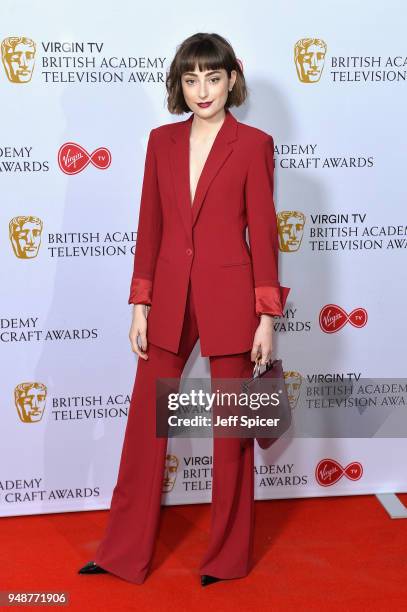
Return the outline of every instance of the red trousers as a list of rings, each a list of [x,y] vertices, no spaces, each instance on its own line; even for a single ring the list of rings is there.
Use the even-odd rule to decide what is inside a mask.
[[[179,378],[199,336],[193,297],[193,289],[190,281],[179,352],[175,354],[148,342],[148,361],[139,357],[122,450],[117,482],[113,493],[106,531],[94,558],[95,562],[106,570],[131,582],[141,584],[145,579],[151,564],[159,520],[167,444],[167,438],[156,438],[156,417],[155,392],[156,378]],[[244,447],[239,438],[223,438],[215,436],[213,440],[213,465],[211,527],[208,546],[200,565],[200,574],[207,574],[221,578],[237,578],[246,576],[251,569],[254,525],[254,451],[253,441]],[[209,357],[211,378],[251,378],[254,363],[250,360],[251,351],[244,353]]]

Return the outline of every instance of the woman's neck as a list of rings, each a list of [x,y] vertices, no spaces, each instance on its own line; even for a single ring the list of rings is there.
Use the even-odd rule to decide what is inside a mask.
[[[200,140],[204,140],[211,137],[218,132],[222,125],[225,119],[226,115],[225,109],[223,108],[218,112],[214,115],[208,118],[202,118],[195,114],[192,121],[191,134],[194,138]]]

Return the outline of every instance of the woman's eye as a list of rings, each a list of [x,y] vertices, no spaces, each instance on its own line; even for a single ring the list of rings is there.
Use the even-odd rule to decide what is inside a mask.
[[[193,85],[195,82],[195,80],[193,79],[187,79],[186,78],[185,83],[189,85]],[[209,80],[213,83],[217,83],[220,79],[219,77],[213,77]]]

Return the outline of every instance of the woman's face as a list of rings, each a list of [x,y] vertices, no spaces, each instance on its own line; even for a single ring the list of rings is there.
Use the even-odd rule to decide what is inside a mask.
[[[229,79],[227,71],[223,69],[200,71],[197,64],[193,72],[185,72],[181,78],[183,94],[187,105],[199,117],[207,119],[215,115],[224,108],[229,92],[236,80],[237,72],[233,70]]]

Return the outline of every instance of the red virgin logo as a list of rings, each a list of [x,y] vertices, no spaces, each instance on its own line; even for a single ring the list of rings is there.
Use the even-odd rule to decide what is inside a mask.
[[[348,322],[355,327],[360,328],[366,325],[368,317],[367,311],[361,307],[356,308],[348,315],[344,309],[337,305],[333,304],[327,304],[321,309],[319,317],[319,323],[322,330],[326,333],[333,333],[338,331],[344,327],[347,322]]]
[[[58,152],[58,162],[59,166],[63,172],[70,175],[79,173],[87,167],[91,163],[96,167],[103,170],[107,169],[111,163],[111,156],[110,152],[107,148],[103,147],[98,148],[90,154],[81,146],[73,142],[69,142],[62,145]]]
[[[316,465],[315,475],[317,482],[322,486],[330,486],[336,483],[344,476],[354,481],[360,479],[363,473],[363,468],[360,462],[355,461],[350,463],[344,468],[336,461],[329,458],[324,458]]]

